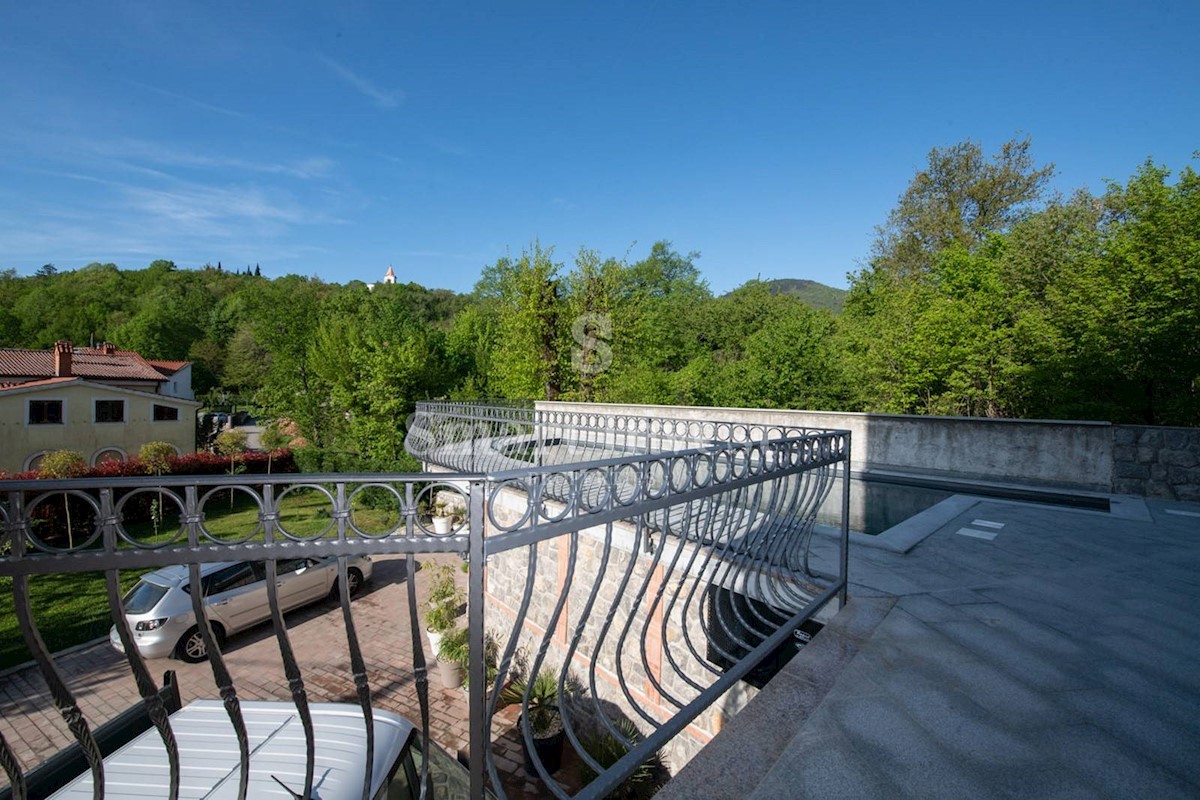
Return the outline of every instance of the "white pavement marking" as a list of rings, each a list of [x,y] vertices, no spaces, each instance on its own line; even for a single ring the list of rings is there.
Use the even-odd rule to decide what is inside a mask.
[[[1179,516],[1192,517],[1200,518],[1200,512],[1195,512],[1172,509],[1166,509],[1166,513]]]
[[[978,519],[972,521],[971,525],[999,530],[1005,527],[1005,523],[996,522]]]
[[[960,535],[991,541],[995,539],[998,534],[992,531],[982,531],[964,527],[959,529],[956,533]]]

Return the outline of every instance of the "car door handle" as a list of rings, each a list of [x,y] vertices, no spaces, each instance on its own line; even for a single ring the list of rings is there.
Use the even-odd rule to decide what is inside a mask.
[[[230,600],[223,600],[218,602],[214,604],[218,606],[223,606],[228,604]]]
[[[284,584],[284,582],[282,581],[277,581],[275,585],[278,587],[282,587]]]

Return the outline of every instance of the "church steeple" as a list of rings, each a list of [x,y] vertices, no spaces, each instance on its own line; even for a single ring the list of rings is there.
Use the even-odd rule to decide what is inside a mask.
[[[392,266],[390,264],[384,276],[384,283],[389,284],[394,284],[396,280],[396,277]]]

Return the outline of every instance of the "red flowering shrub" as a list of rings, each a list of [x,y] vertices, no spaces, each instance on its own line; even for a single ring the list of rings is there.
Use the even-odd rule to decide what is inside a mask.
[[[244,467],[244,474],[267,474],[269,460],[271,473],[296,473],[297,469],[292,452],[288,449],[280,449],[271,454],[249,451],[232,456],[234,465]],[[171,457],[165,475],[215,475],[228,473],[230,460],[226,457],[206,452]],[[138,457],[128,459],[107,461],[98,465],[84,468],[75,478],[112,478],[145,476],[148,472]],[[33,480],[45,477],[37,470],[14,473],[0,470],[0,480]]]

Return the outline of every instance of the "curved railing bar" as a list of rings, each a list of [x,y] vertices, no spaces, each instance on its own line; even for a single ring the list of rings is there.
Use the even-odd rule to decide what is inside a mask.
[[[160,736],[167,754],[169,776],[168,793],[169,800],[177,800],[180,786],[180,770],[178,745],[169,721],[169,715],[156,685],[136,645],[126,617],[119,582],[119,574],[117,568],[104,571],[106,592],[116,631],[121,642],[125,657],[150,720]],[[115,550],[118,545],[118,524],[117,513],[113,501],[113,489],[100,490],[102,535],[105,548]]]
[[[305,771],[303,797],[311,799],[315,767],[315,733],[304,681],[288,635],[278,597],[278,575],[276,559],[268,559],[264,564],[269,611],[290,693],[301,721],[305,739]],[[267,511],[264,515],[264,539],[269,544],[274,540],[278,527],[279,510],[273,486],[267,485],[262,488],[265,507]]]
[[[15,574],[12,588],[15,612],[22,637],[39,670],[64,721],[83,751],[93,778],[94,797],[101,798],[103,794],[103,763],[99,748],[76,701],[56,667],[33,618],[28,575]],[[19,492],[11,492],[7,513],[12,521],[9,526],[9,542],[12,560],[19,561],[24,557],[27,542],[31,540],[31,526],[27,517],[29,510]],[[64,492],[64,498],[70,498],[70,492]]]
[[[564,659],[564,669],[560,672],[558,684],[559,697],[565,697],[566,679],[572,661],[582,639],[584,631],[601,588],[603,578],[606,574],[612,550],[613,522],[605,525],[605,535],[603,555],[590,592],[580,613]],[[575,751],[588,767],[598,773],[604,768],[590,755],[577,735],[570,720],[569,703],[562,703],[560,713],[566,735]],[[589,672],[596,660],[590,659]]]
[[[509,636],[497,668],[497,674],[491,694],[488,700],[487,718],[491,720],[497,708],[500,692],[506,682],[519,641],[519,633],[523,627],[532,598],[538,558],[537,547],[529,549],[525,586],[512,630],[513,634]],[[503,787],[496,769],[493,750],[489,747],[487,751],[487,771],[494,788],[503,795]]]
[[[420,623],[417,610],[418,606],[415,582],[417,563],[414,555],[410,554],[405,557],[408,607],[413,649],[414,664],[413,668],[417,690],[421,729],[423,741],[430,741],[430,714],[428,694],[428,668],[425,658]],[[432,797],[432,785],[428,759],[423,759],[420,773],[421,798]]]
[[[4,771],[9,781],[13,800],[27,800],[27,790],[25,778],[16,755],[0,731],[0,766]]]
[[[615,654],[615,672],[620,690],[634,711],[652,726],[656,727],[661,723],[643,709],[630,692],[625,677],[624,660],[622,656],[629,633],[635,621],[638,608],[645,596],[655,572],[661,562],[668,537],[663,535],[654,549],[644,575],[637,590],[636,598],[627,616],[616,643]],[[619,741],[626,741],[624,736],[607,722],[606,726]]]
[[[615,594],[615,598],[623,597],[638,563],[637,555],[641,548],[645,535],[645,522],[640,516],[635,522],[634,540],[631,554]],[[601,721],[609,733],[620,740],[623,736],[619,730],[609,719],[600,704],[600,695],[597,690],[596,673],[596,662],[594,658],[589,666],[589,683],[590,695],[596,716]],[[596,652],[600,652],[610,632],[619,608],[619,603],[615,602],[609,608],[597,636]]]
[[[649,630],[655,614],[684,550],[683,546],[676,546],[670,562],[663,567],[663,573],[650,603],[647,607],[641,628],[641,635],[639,639],[639,655],[648,680],[659,694],[677,708],[684,704],[659,681],[649,661],[647,646]],[[686,531],[692,515],[691,511],[695,501],[685,503],[684,514],[680,523]],[[670,535],[669,520],[663,531],[664,540]],[[622,737],[622,743],[627,746],[631,744]],[[664,611],[662,617],[665,624],[667,617]],[[667,640],[665,636],[660,640],[664,645]],[[660,650],[667,649],[660,646]]]
[[[569,535],[570,545],[567,572],[535,658],[529,669],[529,674],[521,708],[527,709],[534,684],[543,664],[560,617],[566,604],[575,568],[578,540],[578,532]],[[521,730],[530,760],[542,781],[556,797],[565,799],[569,797],[551,776],[536,753],[532,735],[532,728],[528,715],[521,715]],[[564,699],[561,694],[558,699],[560,717]],[[564,670],[569,669],[569,665],[565,665]]]

